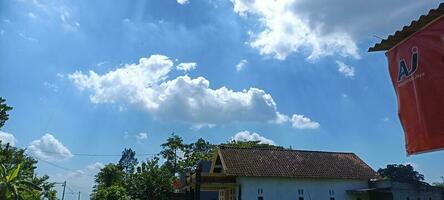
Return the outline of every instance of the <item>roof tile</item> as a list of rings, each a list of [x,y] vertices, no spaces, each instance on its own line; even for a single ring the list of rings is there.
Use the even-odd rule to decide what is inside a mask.
[[[366,180],[370,179],[379,178],[376,172],[372,169],[357,156],[352,153],[344,153],[294,150],[272,149],[255,149],[228,147],[221,147],[220,152],[226,166],[225,173],[231,176],[252,176],[259,177],[263,176],[278,177],[324,178],[341,179],[362,179]]]
[[[399,43],[413,34],[435,20],[436,19],[444,15],[444,3],[441,3],[437,9],[431,9],[428,13],[428,14],[420,16],[421,17],[417,20],[412,21],[409,26],[404,26],[401,31],[397,31],[392,35],[388,35],[387,39],[383,39],[381,42],[376,44],[368,49],[369,52],[377,51],[381,51],[388,50],[395,46]]]

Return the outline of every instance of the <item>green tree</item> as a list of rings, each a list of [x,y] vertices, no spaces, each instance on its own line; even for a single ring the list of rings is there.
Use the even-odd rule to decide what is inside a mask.
[[[379,168],[378,172],[383,178],[399,182],[417,183],[421,183],[424,179],[424,175],[423,175],[416,171],[414,169],[410,164],[405,165],[401,164],[391,164],[384,168]]]
[[[4,145],[3,146],[0,141],[0,161],[1,165],[0,174],[0,199],[40,199],[43,197],[52,200],[56,199],[56,192],[54,189],[54,184],[48,181],[49,177],[47,176],[40,177],[36,176],[35,172],[37,161],[33,158],[26,155],[23,149],[12,147],[8,144]]]
[[[131,149],[132,148],[127,149],[125,148],[122,153],[121,159],[119,160],[118,164],[123,170],[126,174],[130,174],[134,172],[135,167],[138,163],[136,156],[136,152]]]
[[[91,196],[91,200],[129,200],[131,199],[126,190],[127,189],[122,186],[118,185],[112,185],[112,186],[104,188],[102,188],[94,192]]]
[[[105,165],[96,176],[95,181],[97,183],[97,187],[109,187],[113,185],[123,185],[124,181],[124,172],[123,172],[121,167],[115,164],[110,163],[110,164]]]
[[[122,167],[118,165],[110,163],[104,166],[95,177],[95,183],[96,183],[90,196],[92,200],[93,199],[102,200],[102,199],[107,200],[125,200],[128,194],[124,185],[124,173]],[[123,198],[116,198],[120,196]]]
[[[14,168],[8,171],[3,164],[0,164],[0,195],[1,199],[27,199],[30,197],[36,197],[40,196],[39,190],[40,192],[42,189],[33,183],[31,179],[27,180],[20,178],[19,174],[21,170],[21,164],[19,164]]]
[[[12,110],[12,107],[9,107],[5,102],[6,100],[1,97],[0,98],[0,128],[3,127],[3,126],[5,123],[9,118],[9,116],[8,111]]]
[[[190,146],[183,143],[183,139],[179,136],[178,136],[173,133],[167,140],[166,142],[161,145],[162,149],[162,151],[158,154],[161,155],[165,160],[165,161],[163,165],[167,168],[170,173],[174,175],[175,173],[184,171],[182,170],[178,164],[184,159],[183,155],[187,153],[189,150]]]
[[[184,157],[179,164],[182,172],[186,172],[193,171],[199,162],[202,160],[206,161],[211,160],[215,149],[217,146],[212,144],[205,140],[201,138],[195,142],[186,146],[185,151]]]
[[[56,200],[56,192],[54,189],[54,183],[48,182],[49,178],[46,174],[42,177],[37,176],[35,172],[37,161],[33,158],[25,154],[25,150],[23,149],[12,147],[8,144],[5,145],[0,142],[0,199],[18,199],[35,200],[45,198],[51,200]],[[8,112],[13,108],[5,105],[5,99],[0,97],[0,129],[9,118]]]
[[[161,200],[166,200],[170,198],[170,194],[173,190],[172,185],[172,181],[176,179],[165,165],[161,166],[158,164],[159,159],[157,157],[142,163],[137,169],[136,173],[132,175],[130,192],[133,199]]]

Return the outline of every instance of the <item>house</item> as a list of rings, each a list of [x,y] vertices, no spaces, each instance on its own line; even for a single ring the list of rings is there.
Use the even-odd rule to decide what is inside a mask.
[[[215,153],[211,165],[204,171],[202,165],[197,172],[188,176],[184,184],[183,190],[187,199],[216,200],[312,200],[369,200],[369,193],[360,191],[369,187],[369,180],[380,178],[376,172],[372,169],[354,153],[291,150],[285,149],[246,148],[226,147],[221,146]]]
[[[376,180],[370,182],[369,187],[367,191],[369,194],[371,199],[384,200],[442,200],[443,198],[442,193],[442,189],[434,186],[430,186],[429,184],[420,182],[416,183],[408,183],[396,182],[388,180]]]

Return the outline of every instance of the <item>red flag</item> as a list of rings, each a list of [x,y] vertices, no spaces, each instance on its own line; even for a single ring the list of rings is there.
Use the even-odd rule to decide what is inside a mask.
[[[398,104],[398,114],[404,130],[406,142],[407,154],[412,154],[441,149],[444,149],[444,18],[440,18],[428,26],[412,35],[412,36],[388,51],[387,55],[389,63],[389,70],[393,85],[397,94]]]

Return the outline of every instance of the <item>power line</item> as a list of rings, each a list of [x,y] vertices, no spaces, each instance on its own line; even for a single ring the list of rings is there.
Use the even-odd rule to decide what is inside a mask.
[[[37,158],[36,159],[38,160],[48,164],[52,166],[63,170],[77,173],[77,171],[73,169],[67,168],[51,162]]]
[[[86,153],[71,153],[71,155],[82,157],[119,157],[123,155],[121,154],[104,154]],[[25,147],[13,147],[16,148],[21,148],[26,150],[27,151],[36,152],[40,152],[44,153],[62,155],[66,155],[66,153],[55,152],[51,151],[46,151],[40,150],[28,149]],[[159,154],[151,153],[136,153],[136,157],[153,156],[157,155]],[[5,146],[8,144],[1,144],[1,146]],[[9,146],[12,147],[14,146]]]
[[[93,177],[95,176],[90,174],[84,173],[79,173],[79,171],[77,170],[72,169],[65,167],[59,165],[49,161],[44,160],[37,158],[36,159],[38,160],[48,164],[54,167],[67,171],[80,174],[80,175],[84,175],[92,177]]]
[[[100,154],[82,153],[70,153],[75,156],[92,157],[119,157],[123,155],[121,154]],[[51,154],[66,155],[63,153],[47,151],[37,150],[32,150],[26,149],[29,151],[33,151],[47,153]],[[147,156],[158,155],[153,153],[149,153],[137,154],[136,152],[136,156],[138,157],[143,156]]]

